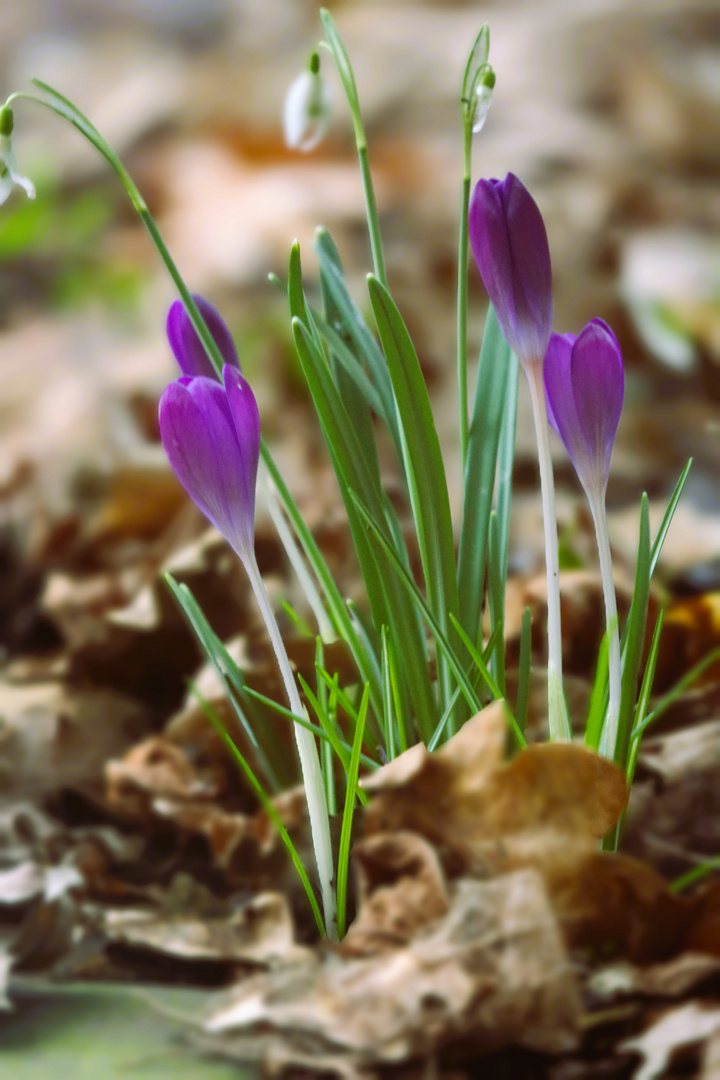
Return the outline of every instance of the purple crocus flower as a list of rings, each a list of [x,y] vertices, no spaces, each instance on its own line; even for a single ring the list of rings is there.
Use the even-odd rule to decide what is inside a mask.
[[[177,300],[171,305],[167,319],[167,335],[173,352],[182,371],[185,376],[205,376],[218,380],[219,378],[181,300]],[[200,296],[194,295],[193,298],[217,345],[225,363],[239,369],[240,365],[236,348],[228,327],[215,307]]]
[[[590,499],[604,497],[608,479],[612,451],[622,408],[624,392],[624,373],[621,352],[615,336],[603,319],[593,319],[583,330],[579,336],[552,334],[544,363],[544,379],[549,421],[563,440],[582,484]]]
[[[182,377],[168,386],[161,397],[159,408],[159,425],[164,448],[174,472],[189,495],[211,522],[223,535],[244,562],[254,559],[254,521],[255,491],[260,442],[259,412],[253,392],[238,368],[225,364],[223,371],[223,385],[213,376]]]
[[[541,364],[547,348],[552,326],[551,264],[546,231],[539,209],[527,189],[514,174],[508,173],[504,181],[481,179],[473,191],[469,211],[469,235],[472,248],[480,273],[506,339],[524,367]]]

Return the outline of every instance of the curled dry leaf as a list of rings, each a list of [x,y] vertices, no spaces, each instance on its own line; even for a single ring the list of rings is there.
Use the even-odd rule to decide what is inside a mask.
[[[440,861],[435,851],[422,837],[409,831],[374,835],[354,846],[353,856],[358,878],[359,912],[342,943],[343,952],[356,955],[372,953],[407,943],[419,931],[448,910],[449,898],[447,885]]]
[[[190,914],[166,914],[137,909],[115,909],[104,914],[104,931],[111,940],[189,960],[227,960],[264,965],[279,961],[290,964],[306,957],[306,951],[295,944],[293,923],[285,898],[278,893],[262,893],[253,897],[228,917],[199,918]]]
[[[626,1040],[619,1044],[618,1050],[638,1052],[645,1060],[635,1074],[635,1080],[654,1080],[665,1071],[674,1052],[681,1047],[704,1041],[720,1030],[720,1008],[709,1009],[703,1008],[694,1001],[665,1013],[639,1037]]]
[[[206,1036],[214,1034],[225,1051],[266,1062],[280,1052],[296,1061],[297,1047],[306,1068],[309,1056],[326,1063],[332,1053],[343,1067],[370,1068],[431,1055],[450,1041],[460,1040],[474,1051],[490,1049],[514,1042],[548,1052],[559,1052],[576,1047],[581,1006],[577,983],[540,876],[528,869],[487,882],[464,879],[452,886],[449,909],[427,932],[417,934],[407,945],[376,957],[340,961],[334,953],[303,966],[256,976],[218,997],[201,1025]]]
[[[449,867],[489,873],[531,864],[544,868],[553,862],[563,865],[574,863],[594,849],[595,842],[618,820],[628,798],[623,774],[614,764],[579,746],[567,744],[536,745],[525,749],[507,764],[501,763],[507,725],[502,701],[486,707],[438,751],[431,754],[420,744],[376,772],[362,786],[375,796],[365,811],[367,834],[404,829],[419,833],[449,856],[445,862]]]

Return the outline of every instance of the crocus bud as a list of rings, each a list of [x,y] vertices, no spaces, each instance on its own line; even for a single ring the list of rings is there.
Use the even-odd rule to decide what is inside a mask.
[[[552,318],[551,269],[548,241],[540,211],[526,188],[515,175],[509,173],[503,181],[481,179],[474,189],[469,210],[469,234],[473,252],[488,295],[495,308],[499,323],[509,344],[525,368],[542,364],[551,332]]]
[[[593,319],[583,330],[579,336],[552,334],[544,363],[544,379],[549,421],[563,440],[581,482],[590,499],[604,497],[607,485],[612,451],[622,409],[624,390],[624,372],[621,352],[615,336],[603,319]]]
[[[484,126],[490,106],[496,81],[496,74],[488,63],[483,68],[479,74],[475,93],[476,97],[472,129],[473,133],[479,133]]]
[[[172,468],[183,487],[214,526],[220,531],[243,561],[253,559],[255,492],[260,443],[260,430],[258,408],[251,388],[237,368],[226,364],[223,370],[223,385],[216,379],[203,376],[181,378],[167,387],[160,400],[159,421],[162,442]]]
[[[35,187],[30,179],[21,174],[18,170],[12,146],[12,135],[14,124],[13,109],[5,104],[0,110],[0,206],[7,200],[14,186],[19,186],[23,188],[29,198],[34,199],[36,195]]]
[[[311,56],[308,70],[304,71],[291,85],[286,95],[284,109],[284,131],[286,144],[291,148],[307,152],[311,150],[322,140],[329,126],[332,96],[329,86],[320,74],[319,54],[315,51]]]
[[[178,300],[171,305],[167,319],[166,330],[170,345],[182,372],[187,376],[205,376],[219,380],[214,367],[193,325],[182,301]],[[219,313],[210,303],[199,296],[194,295],[193,298],[217,345],[225,363],[239,369],[240,365],[236,348],[229,330]]]

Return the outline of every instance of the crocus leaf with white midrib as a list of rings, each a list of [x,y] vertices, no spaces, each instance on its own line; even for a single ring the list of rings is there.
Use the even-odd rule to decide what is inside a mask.
[[[624,368],[619,345],[609,326],[602,319],[593,319],[578,336],[552,334],[544,363],[544,379],[549,421],[562,439],[588,498],[596,533],[605,604],[609,652],[609,685],[608,708],[600,745],[600,750],[612,759],[617,741],[621,694],[621,665],[618,620],[605,501],[612,451],[622,409],[624,393]]]
[[[528,190],[514,174],[510,173],[503,180],[481,179],[474,189],[470,204],[468,224],[471,246],[484,284],[505,337],[526,373],[531,397],[537,441],[545,537],[548,608],[548,724],[551,738],[566,740],[572,735],[562,684],[562,643],[560,618],[559,563],[554,487],[543,381],[543,361],[550,337],[552,322],[552,275],[548,240],[540,211]]]
[[[292,712],[301,718],[306,715],[271,604],[254,554],[254,527],[255,493],[260,447],[259,414],[254,394],[240,371],[234,344],[225,324],[215,309],[198,297],[198,306],[223,356],[233,362],[224,364],[221,383],[214,374],[185,375],[165,389],[160,402],[159,419],[161,438],[171,466],[190,497],[229,542],[242,561],[271,640]],[[333,865],[328,812],[317,749],[313,735],[298,723],[295,730],[323,904],[326,932],[331,936],[336,935]],[[172,347],[183,371],[196,371],[204,366],[198,351],[199,339],[183,308],[172,307],[168,320],[168,330]]]

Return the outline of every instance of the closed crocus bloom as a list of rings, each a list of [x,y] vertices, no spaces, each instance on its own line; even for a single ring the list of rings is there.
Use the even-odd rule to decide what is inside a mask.
[[[217,379],[204,376],[184,377],[169,385],[160,399],[159,422],[163,446],[177,478],[195,503],[228,541],[243,561],[254,560],[254,529],[255,491],[260,445],[260,429],[258,409],[252,390],[238,369],[226,364],[223,370],[223,385]]]
[[[622,410],[624,391],[624,373],[621,352],[615,336],[603,319],[593,319],[578,336],[552,334],[544,363],[544,378],[549,420],[564,442],[582,484],[590,497],[603,497],[606,490],[613,446]]]
[[[495,308],[500,325],[509,344],[525,368],[542,363],[550,337],[552,320],[551,267],[547,237],[540,211],[527,189],[514,174],[509,173],[503,181],[481,179],[474,188],[469,211],[469,232],[472,249],[488,295]]]
[[[181,300],[177,300],[171,305],[167,319],[166,329],[169,342],[180,368],[185,376],[206,376],[215,380],[219,378]],[[193,298],[219,349],[225,363],[239,369],[240,365],[236,348],[228,327],[217,310],[208,301],[194,294]]]

